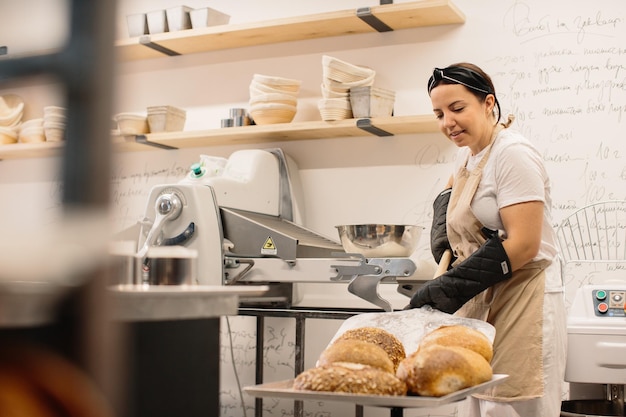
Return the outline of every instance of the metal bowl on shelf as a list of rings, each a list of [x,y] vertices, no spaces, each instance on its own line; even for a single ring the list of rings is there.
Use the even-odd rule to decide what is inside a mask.
[[[408,257],[414,252],[416,248],[424,228],[420,226],[414,225],[372,224],[354,224],[352,225],[342,225],[336,226],[343,249],[348,253],[357,253],[369,258],[400,257]]]

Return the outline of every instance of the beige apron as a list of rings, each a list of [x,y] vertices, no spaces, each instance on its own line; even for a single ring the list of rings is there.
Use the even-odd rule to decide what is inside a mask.
[[[544,283],[545,279],[544,269],[549,265],[549,260],[529,263],[513,273],[512,277],[489,288],[468,301],[455,315],[487,321],[497,329],[494,344],[494,356],[491,363],[494,373],[511,375],[505,382],[490,389],[483,394],[477,394],[476,397],[496,401],[508,401],[535,398],[543,395],[543,371],[542,340]],[[454,253],[457,257],[456,264],[464,260],[487,241],[480,231],[483,226],[471,211],[471,203],[482,177],[482,172],[491,152],[491,147],[502,126],[498,125],[494,132],[490,145],[476,168],[470,172],[463,166],[455,176],[447,213],[447,231],[449,240]]]

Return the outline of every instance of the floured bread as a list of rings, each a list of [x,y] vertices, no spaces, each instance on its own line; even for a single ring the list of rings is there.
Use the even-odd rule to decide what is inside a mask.
[[[402,359],[406,359],[406,353],[403,344],[391,333],[383,329],[374,327],[362,327],[354,329],[348,330],[341,335],[337,340],[355,339],[376,344],[386,351],[394,366],[394,373]]]
[[[376,344],[360,340],[352,339],[346,339],[344,340],[338,340],[325,349],[320,356],[318,362],[318,366],[328,365],[337,362],[346,362],[357,363],[371,366],[393,374],[395,374],[395,367],[389,356],[385,350]]]
[[[440,397],[488,381],[492,378],[492,368],[483,356],[469,349],[456,346],[445,346],[434,344],[422,347],[408,357],[399,365],[396,376],[407,384],[408,392],[419,395]]]
[[[493,356],[493,349],[490,340],[481,332],[473,328],[461,325],[452,325],[440,327],[425,335],[420,342],[420,347],[426,347],[433,344],[445,346],[457,346],[466,348],[474,351],[484,357],[489,363]]]
[[[293,388],[297,390],[305,390],[360,394],[387,395],[405,395],[407,391],[406,384],[391,373],[366,365],[351,363],[343,363],[337,362],[332,364],[308,369],[298,375],[294,381]]]

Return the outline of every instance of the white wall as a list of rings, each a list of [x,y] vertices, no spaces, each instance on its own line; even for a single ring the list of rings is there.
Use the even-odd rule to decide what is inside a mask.
[[[467,15],[465,24],[277,44],[137,62],[119,63],[114,113],[123,111],[144,112],[149,105],[172,104],[188,110],[186,130],[217,128],[230,107],[247,106],[249,83],[254,72],[303,80],[296,121],[320,120],[316,108],[321,80],[321,57],[325,54],[376,69],[376,85],[397,91],[395,115],[424,114],[431,110],[425,86],[432,68],[460,61],[476,62],[493,76],[503,110],[517,115],[514,127],[523,131],[540,149],[553,181],[553,215],[555,224],[577,207],[608,199],[626,199],[626,146],[622,137],[626,108],[626,51],[622,43],[626,32],[626,14],[620,0],[601,0],[593,2],[494,0],[455,0],[455,4]],[[447,176],[456,150],[438,133],[380,138],[369,137],[270,143],[261,147],[282,147],[300,166],[305,197],[306,227],[333,237],[335,224],[371,221],[418,224],[429,227],[432,201]],[[221,146],[209,148],[117,154],[113,179],[112,221],[116,230],[132,224],[142,215],[150,187],[156,183],[177,181],[201,153],[224,156],[246,146]],[[55,159],[0,161],[0,192],[13,200],[0,209],[3,224],[19,219],[36,226],[53,222],[58,209],[58,178]],[[231,14],[231,23],[237,23],[373,5],[376,1],[333,1],[299,2],[274,0],[270,2],[213,0],[184,2],[191,7],[209,6]],[[38,14],[21,29],[41,34],[28,42],[17,36],[6,38],[10,51],[26,51],[63,42],[63,19],[44,19]],[[42,106],[61,101],[57,87],[43,82],[1,86],[5,92],[19,92],[27,100],[27,118],[40,117]],[[123,0],[119,5],[117,28],[120,39],[126,36],[125,15],[179,5],[171,0]],[[242,416],[229,367],[228,342],[225,338],[223,416]],[[289,365],[277,363],[294,348],[284,340],[268,358],[268,367],[277,370],[276,378],[290,377]],[[309,363],[337,328],[327,323],[313,326],[318,345],[308,349]],[[239,344],[239,354],[244,386],[253,383],[249,362],[251,351],[248,344]],[[311,415],[347,415],[338,405],[306,404]],[[31,0],[2,5],[2,13],[24,16],[24,4],[52,2]],[[269,405],[265,415],[289,415],[289,401]],[[287,319],[271,321],[271,330],[293,338]],[[239,342],[244,343],[251,318],[237,318]],[[568,300],[584,278],[574,273],[568,283]],[[429,260],[428,238],[424,236],[416,256]],[[366,416],[384,415],[381,410],[366,410]],[[406,415],[426,415],[429,411],[410,411]],[[333,290],[343,298],[344,290],[340,285]],[[592,273],[603,274],[602,266]]]

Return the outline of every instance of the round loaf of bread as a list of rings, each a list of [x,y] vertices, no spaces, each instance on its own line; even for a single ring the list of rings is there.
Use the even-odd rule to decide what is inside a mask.
[[[406,383],[408,392],[418,395],[440,397],[488,381],[492,378],[492,368],[483,356],[469,349],[456,346],[445,346],[434,344],[426,347],[421,347],[399,364],[396,375],[399,379]]]
[[[367,365],[352,363],[337,363],[308,369],[302,372],[295,378],[293,388],[297,390],[304,390],[359,394],[386,395],[405,395],[407,391],[406,384],[391,373]]]
[[[469,349],[479,354],[485,358],[487,362],[490,362],[493,356],[493,348],[489,339],[481,332],[473,328],[461,325],[451,325],[449,326],[443,326],[436,329],[424,336],[419,345],[421,347],[426,347],[433,344],[445,346],[457,346]]]
[[[321,354],[318,361],[318,366],[328,365],[337,362],[348,362],[368,365],[390,373],[395,374],[395,367],[389,356],[385,350],[376,344],[360,340],[352,339],[347,339],[343,340],[338,340],[325,349]]]
[[[394,373],[400,362],[406,358],[406,353],[403,345],[397,337],[391,333],[383,329],[374,327],[362,327],[348,330],[341,335],[337,340],[356,339],[376,344],[386,351],[394,366]]]

